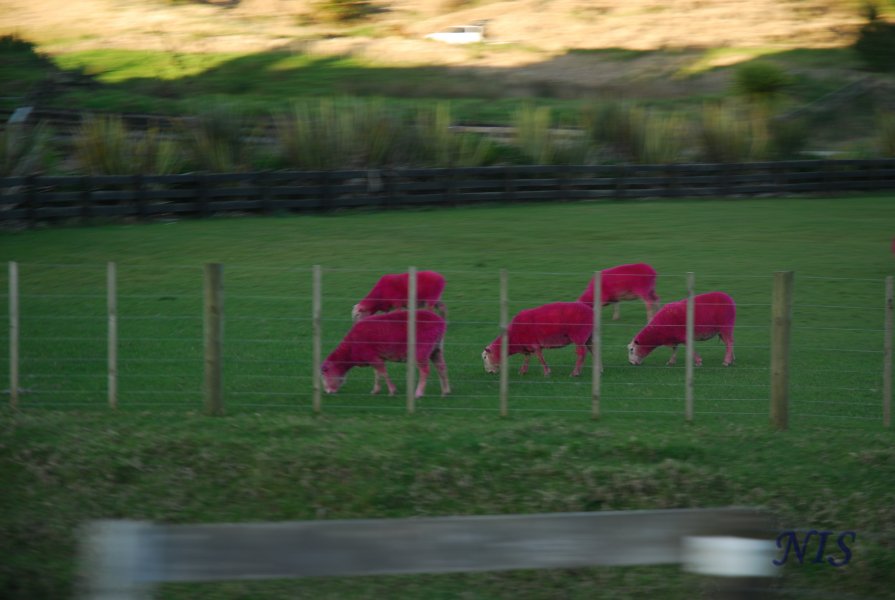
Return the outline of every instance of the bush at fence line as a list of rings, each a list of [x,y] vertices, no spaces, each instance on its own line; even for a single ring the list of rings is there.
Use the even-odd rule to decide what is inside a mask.
[[[895,157],[895,112],[890,112],[886,113],[880,113],[877,117],[878,127],[879,155],[886,157]]]
[[[238,172],[250,170],[262,156],[252,144],[247,144],[244,139],[245,135],[259,136],[258,126],[236,103],[215,102],[198,110],[195,118],[184,122],[183,128],[184,146],[190,168],[213,172]]]
[[[874,2],[868,0],[864,5],[867,22],[861,29],[853,47],[864,62],[874,70],[883,71],[895,71],[895,23],[888,22],[880,17],[878,5]]]
[[[764,159],[768,157],[770,146],[769,126],[767,112],[761,109],[744,107],[726,104],[706,104],[703,108],[701,116],[700,131],[701,150],[706,161],[725,163]]]
[[[751,101],[757,101],[763,103],[772,103],[777,100],[784,90],[791,85],[792,80],[782,68],[772,63],[759,61],[755,62],[749,62],[738,67],[734,73],[734,90]]]
[[[35,174],[41,174],[52,169],[58,161],[57,153],[52,143],[53,133],[48,125],[41,123],[34,127],[10,126],[5,129],[0,130],[0,176],[7,177]]]
[[[670,163],[680,162],[690,157],[693,135],[690,119],[681,112],[660,112],[635,103],[602,102],[582,109],[581,124],[588,140],[608,150],[614,159],[643,164]]]
[[[126,174],[170,174],[180,172],[184,164],[184,157],[180,145],[173,140],[163,138],[158,129],[153,128],[140,132],[132,132],[128,130],[122,118],[117,115],[112,115],[97,117],[86,115],[73,141],[75,157],[79,165],[89,173],[97,175]]]
[[[419,109],[416,122],[416,143],[420,147],[419,160],[423,161],[425,166],[450,167],[468,167],[485,166],[496,162],[500,153],[496,143],[486,136],[480,134],[456,133],[450,130],[453,122],[449,103],[440,103],[433,109]],[[411,161],[414,157],[408,157]]]
[[[298,169],[326,169],[349,166],[354,157],[350,138],[351,134],[350,111],[338,110],[331,99],[323,99],[314,104],[310,102],[295,102],[288,111],[275,115],[274,120],[278,150],[283,166]],[[378,138],[371,141],[371,145],[378,143]]]
[[[770,127],[770,140],[769,157],[780,160],[804,158],[802,154],[806,147],[809,134],[809,128],[807,123],[800,119],[775,120]]]
[[[536,107],[528,105],[517,110],[513,117],[513,125],[515,129],[514,143],[528,162],[541,165],[572,164],[586,164],[588,155],[589,147],[587,140],[569,139],[562,139],[554,128],[550,107]]]

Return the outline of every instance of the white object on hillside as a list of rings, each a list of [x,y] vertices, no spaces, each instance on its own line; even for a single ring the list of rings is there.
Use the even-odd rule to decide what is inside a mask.
[[[444,30],[426,35],[425,38],[452,44],[464,44],[482,42],[485,36],[484,26],[476,25],[462,25],[449,27]]]

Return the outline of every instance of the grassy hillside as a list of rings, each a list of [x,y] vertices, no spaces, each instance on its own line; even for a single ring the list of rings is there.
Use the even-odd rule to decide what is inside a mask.
[[[134,518],[170,522],[209,522],[752,505],[768,507],[780,516],[780,527],[857,532],[853,558],[845,568],[805,563],[786,566],[781,584],[798,594],[880,598],[891,593],[895,537],[892,433],[881,428],[882,277],[893,272],[891,195],[834,198],[558,204],[131,224],[7,232],[0,239],[0,260],[20,261],[22,293],[22,410],[0,412],[0,555],[0,596],[25,599],[68,597],[75,584],[76,526],[90,518]],[[606,313],[603,420],[590,421],[590,382],[568,378],[574,355],[569,348],[546,352],[555,376],[518,375],[519,357],[512,358],[509,419],[497,417],[497,383],[481,369],[480,351],[497,333],[497,272],[509,268],[511,310],[578,295],[594,268],[645,259],[659,270],[662,301],[681,297],[685,271],[696,272],[698,290],[725,289],[738,300],[737,364],[722,368],[723,345],[700,343],[705,365],[696,372],[696,417],[693,425],[683,423],[683,366],[665,367],[668,350],[659,350],[640,368],[626,364],[624,345],[644,322],[643,305],[625,302],[619,322]],[[446,353],[455,394],[442,400],[433,381],[415,416],[404,415],[404,397],[370,397],[370,369],[354,370],[340,394],[325,397],[323,417],[310,416],[310,272],[311,264],[324,264],[324,352],[336,344],[349,325],[350,308],[380,274],[413,265],[445,272],[450,320]],[[698,581],[670,567],[214,584],[164,586],[162,598],[476,598],[693,597]],[[777,433],[767,426],[770,273],[786,269],[797,271],[790,431]],[[225,263],[225,377],[227,417],[202,417],[201,263]],[[107,409],[105,392],[105,261],[118,262],[121,351],[120,410]],[[403,365],[390,365],[390,373],[403,391]]]

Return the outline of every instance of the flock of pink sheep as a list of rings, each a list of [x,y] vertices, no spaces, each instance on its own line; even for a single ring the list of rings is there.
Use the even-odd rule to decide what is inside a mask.
[[[396,393],[396,387],[388,376],[385,363],[407,361],[408,294],[409,273],[385,274],[363,299],[353,307],[354,325],[322,364],[321,373],[325,391],[334,394],[343,384],[349,371],[356,366],[371,366],[374,370],[373,394],[378,393],[384,380],[390,395]],[[508,327],[508,355],[524,354],[524,361],[519,373],[526,374],[532,353],[540,360],[545,377],[552,373],[543,355],[543,350],[574,344],[577,357],[571,376],[580,375],[588,350],[592,351],[594,284],[592,280],[575,302],[554,302],[521,311],[513,317]],[[628,344],[628,361],[637,366],[658,346],[670,346],[673,350],[668,365],[675,364],[677,347],[686,341],[686,298],[661,306],[655,290],[657,273],[648,263],[633,263],[606,269],[601,272],[601,306],[614,305],[614,320],[619,318],[619,302],[640,298],[646,305],[647,323]],[[419,375],[415,396],[419,399],[424,393],[431,363],[439,376],[442,396],[450,393],[443,343],[447,326],[445,320],[446,308],[441,299],[446,282],[442,275],[434,271],[419,271],[417,276],[416,347],[415,357]],[[734,300],[724,292],[714,291],[694,296],[694,339],[700,341],[718,336],[727,345],[723,363],[726,367],[734,362],[733,337],[736,310]],[[481,352],[485,370],[490,373],[499,372],[502,339],[499,335]],[[695,353],[695,365],[701,365],[701,358]]]

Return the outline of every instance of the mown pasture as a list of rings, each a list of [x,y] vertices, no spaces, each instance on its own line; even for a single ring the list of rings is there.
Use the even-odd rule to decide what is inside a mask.
[[[849,566],[790,565],[783,580],[793,597],[811,597],[813,589],[879,598],[891,588],[895,531],[892,438],[882,425],[883,278],[895,270],[891,246],[894,207],[888,194],[849,197],[566,203],[140,223],[112,223],[2,233],[0,257],[18,262],[21,280],[21,411],[3,410],[0,471],[6,492],[0,500],[5,561],[0,570],[2,595],[24,598],[68,596],[74,584],[74,527],[87,518],[116,517],[178,522],[372,517],[744,505],[766,506],[781,516],[781,527],[857,532],[858,542]],[[547,352],[554,376],[510,374],[510,418],[497,416],[497,378],[483,373],[480,350],[498,334],[498,270],[509,271],[510,311],[578,295],[595,268],[643,260],[657,268],[663,302],[682,297],[686,272],[696,273],[697,291],[724,289],[738,301],[737,364],[722,368],[723,345],[710,341],[699,346],[705,363],[696,373],[696,417],[690,426],[683,419],[684,366],[664,367],[669,351],[660,349],[641,367],[628,366],[623,347],[645,320],[642,303],[625,303],[618,322],[605,310],[603,419],[590,421],[590,381],[566,377],[575,358],[570,348]],[[446,353],[454,394],[440,399],[434,378],[415,415],[405,415],[402,364],[389,368],[400,395],[370,397],[370,369],[353,371],[340,394],[324,397],[323,417],[311,416],[311,272],[315,263],[324,266],[324,353],[330,351],[350,324],[350,308],[380,274],[415,267],[440,270],[448,277],[449,326]],[[165,598],[407,597],[633,597],[653,590],[662,597],[692,597],[695,579],[665,567],[452,576],[164,586]],[[791,430],[775,433],[768,425],[770,298],[773,272],[795,270]],[[226,418],[204,418],[202,410],[202,264],[213,261],[225,264],[225,353]],[[117,262],[120,341],[120,409],[108,410],[105,396],[106,261]]]

